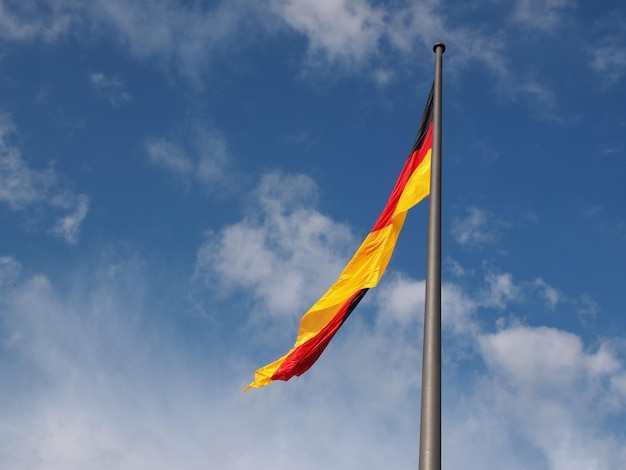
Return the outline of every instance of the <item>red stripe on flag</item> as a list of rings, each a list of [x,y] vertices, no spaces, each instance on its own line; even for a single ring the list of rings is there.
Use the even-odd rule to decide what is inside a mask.
[[[343,323],[354,309],[364,294],[367,289],[362,289],[349,298],[328,323],[318,334],[297,348],[284,360],[280,366],[272,376],[271,380],[281,380],[286,381],[294,376],[299,376],[308,370],[317,360],[326,348]]]
[[[374,232],[381,229],[390,224],[398,202],[407,183],[413,173],[422,162],[427,152],[432,146],[432,123],[431,121],[427,134],[421,147],[413,152],[407,160],[388,201],[385,207],[371,231]]]

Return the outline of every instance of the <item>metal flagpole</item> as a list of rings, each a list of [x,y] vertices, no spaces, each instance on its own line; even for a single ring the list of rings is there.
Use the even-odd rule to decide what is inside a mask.
[[[419,470],[441,470],[441,464],[441,144],[442,56],[445,51],[445,44],[438,42],[432,47],[436,55],[433,104],[433,123],[431,165],[431,181],[429,207],[426,282],[423,352],[421,408],[419,460]]]

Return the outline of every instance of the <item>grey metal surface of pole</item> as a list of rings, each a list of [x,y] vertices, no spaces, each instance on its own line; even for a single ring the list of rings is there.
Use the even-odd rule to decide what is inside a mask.
[[[424,328],[421,407],[419,461],[419,470],[441,470],[441,464],[441,171],[442,63],[442,57],[446,46],[442,43],[436,43],[433,48],[436,55],[433,104],[433,123],[431,165],[431,182],[429,206],[425,306],[424,319]]]

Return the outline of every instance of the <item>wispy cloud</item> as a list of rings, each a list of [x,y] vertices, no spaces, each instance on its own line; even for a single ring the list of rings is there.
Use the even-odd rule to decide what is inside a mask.
[[[12,140],[17,134],[11,118],[4,113],[0,117],[0,202],[5,203],[13,212],[28,212],[33,208],[44,207],[58,218],[50,232],[71,244],[77,241],[80,225],[88,212],[89,200],[86,195],[73,192],[61,184],[54,168],[50,167],[43,169],[32,169],[23,159],[20,150]],[[58,216],[58,212],[69,212],[64,215]]]
[[[27,206],[34,203],[40,202],[55,184],[56,178],[53,169],[38,170],[31,170],[23,160],[19,148],[13,144],[12,138],[16,136],[16,130],[10,117],[3,113],[0,117],[0,174],[1,178],[0,191],[0,200],[9,205],[10,208],[17,211],[22,210]]]
[[[497,242],[503,228],[507,227],[508,223],[492,214],[486,210],[478,207],[469,207],[467,210],[467,215],[463,217],[453,218],[451,226],[451,232],[457,242],[463,246],[474,247],[482,245],[489,245]]]
[[[0,2],[0,40],[11,41],[28,41],[41,40],[52,42],[71,33],[96,35],[113,33],[122,47],[126,48],[130,55],[136,58],[154,60],[167,70],[173,68],[196,85],[200,85],[199,77],[216,56],[228,46],[233,46],[235,37],[244,44],[250,37],[242,32],[254,25],[254,29],[263,28],[265,12],[257,3],[243,0],[223,1],[209,7],[194,3],[173,2],[165,0],[96,0],[92,2],[77,2],[73,0],[59,0],[54,2]]]
[[[152,163],[164,169],[172,172],[186,179],[192,178],[195,168],[194,162],[186,154],[181,148],[174,144],[163,138],[149,137],[146,143],[146,149],[151,162]]]
[[[513,281],[513,277],[511,273],[501,273],[497,274],[489,271],[486,276],[486,288],[482,296],[481,305],[503,309],[508,305],[511,300],[518,298],[521,289]]]
[[[576,7],[576,0],[515,0],[512,17],[513,21],[521,25],[527,29],[548,32],[554,31],[563,21],[570,11]]]
[[[616,12],[612,16],[599,19],[595,23],[593,29],[597,37],[590,52],[592,58],[591,63],[591,67],[599,76],[605,84],[612,85],[620,81],[626,73],[626,28],[624,21],[624,14],[620,12]]]
[[[435,41],[443,40],[454,46],[454,54],[447,56],[447,69],[453,75],[476,63],[491,71],[501,95],[513,100],[532,99],[539,109],[548,108],[539,116],[554,118],[554,95],[545,83],[512,69],[506,53],[513,40],[503,27],[496,29],[486,21],[473,27],[457,24],[446,16],[441,3],[435,0],[405,1],[382,4],[368,0],[272,0],[268,2],[255,2],[248,0],[222,1],[210,6],[195,3],[158,0],[101,0],[85,3],[62,0],[57,7],[23,9],[5,5],[6,21],[10,26],[5,40],[36,40],[42,38],[53,41],[67,33],[114,36],[129,55],[137,59],[153,61],[168,72],[172,70],[200,89],[211,65],[236,51],[249,47],[260,36],[276,39],[296,35],[305,39],[302,67],[305,76],[321,76],[332,81],[347,76],[363,76],[383,88],[404,72],[390,64],[390,56],[404,61],[416,59],[416,51],[429,51]],[[571,8],[570,0],[519,0],[510,8],[513,21],[531,30],[551,30]],[[110,76],[95,80],[110,84],[106,95],[118,106],[129,99]],[[619,69],[619,53],[611,58],[598,55],[594,62],[596,68],[610,67],[614,72]],[[47,29],[54,23],[53,33]]]
[[[4,255],[0,257],[0,289],[4,288],[7,284],[13,281],[18,275],[21,269],[21,264],[13,257]]]
[[[121,80],[116,77],[108,77],[100,72],[94,72],[89,75],[90,83],[94,89],[103,94],[112,105],[118,107],[126,103],[132,99],[131,94],[124,90],[124,86]]]
[[[320,74],[329,69],[336,73],[355,74],[369,69],[368,77],[381,86],[388,84],[398,71],[386,66],[385,57],[391,54],[407,58],[414,56],[415,49],[429,51],[435,42],[443,40],[455,45],[456,53],[448,59],[448,70],[457,70],[473,63],[481,64],[493,72],[497,78],[512,81],[503,51],[505,45],[504,38],[491,30],[484,34],[479,30],[454,25],[444,16],[439,2],[431,0],[412,2],[400,2],[382,5],[364,0],[349,0],[317,2],[313,1],[300,2],[288,0],[276,0],[271,3],[273,12],[294,32],[305,37],[307,41],[306,69]]]
[[[166,68],[174,67],[182,75],[199,85],[198,77],[205,71],[208,65],[228,47],[236,47],[235,39],[245,44],[249,38],[243,31],[260,28],[260,19],[264,17],[263,10],[257,3],[239,0],[218,2],[210,7],[196,3],[181,3],[156,0],[145,0],[137,2],[125,0],[102,0],[91,4],[84,9],[88,17],[96,22],[101,28],[112,29],[119,37],[132,56],[144,59],[154,59]]]
[[[0,40],[9,41],[29,41],[37,39],[42,39],[47,42],[52,42],[67,33],[75,19],[75,15],[73,2],[65,0],[54,2],[48,2],[44,5],[37,5],[31,2],[15,2],[2,0],[0,4]]]
[[[199,121],[191,121],[185,128],[172,138],[157,137],[151,136],[146,139],[145,148],[150,162],[175,176],[187,190],[196,185],[207,188],[224,187],[226,181],[233,177],[230,173],[233,159],[228,147],[227,142],[223,135],[206,123]]]
[[[535,281],[535,284],[545,298],[547,303],[551,308],[555,308],[558,303],[563,300],[562,294],[555,288],[546,283],[543,279],[539,278]]]
[[[93,34],[106,34],[112,32],[134,58],[153,60],[167,70],[173,69],[197,86],[202,86],[199,78],[208,71],[209,65],[229,51],[247,47],[257,35],[276,37],[286,34],[296,34],[306,38],[305,70],[329,76],[328,70],[333,70],[333,77],[360,74],[383,86],[389,83],[399,71],[389,67],[385,58],[388,54],[413,58],[415,49],[429,50],[436,40],[446,40],[456,45],[458,52],[448,60],[450,70],[474,63],[479,63],[491,70],[498,79],[524,84],[510,73],[503,49],[506,45],[505,38],[490,27],[470,28],[455,25],[444,16],[439,1],[429,0],[379,5],[367,0],[338,0],[312,1],[274,0],[265,3],[246,0],[222,1],[211,7],[158,0],[100,0],[84,4],[63,0],[58,7],[47,9],[34,8],[30,11],[4,5],[6,22],[11,25],[6,40],[34,40],[47,37],[50,42],[70,31],[80,34],[87,29]],[[559,11],[561,7],[553,2],[545,7],[548,12]],[[526,3],[518,2],[519,18],[527,10]],[[53,35],[46,27],[52,22],[55,26]]]
[[[624,46],[624,43],[620,44],[615,43],[613,44],[605,44],[600,48],[595,49],[592,64],[593,69],[604,77],[604,78],[613,83],[619,81],[626,71],[626,54]]]
[[[52,230],[52,233],[62,239],[71,244],[76,243],[79,235],[80,226],[87,214],[89,203],[89,199],[86,195],[80,194],[75,197],[72,197],[70,203],[73,207],[73,211],[59,219]]]

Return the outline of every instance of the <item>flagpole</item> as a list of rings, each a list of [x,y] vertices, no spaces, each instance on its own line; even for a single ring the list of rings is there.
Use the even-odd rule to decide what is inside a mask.
[[[431,165],[431,179],[429,209],[425,306],[424,321],[423,359],[419,459],[419,470],[441,470],[441,464],[441,148],[442,56],[445,51],[445,45],[439,41],[432,47],[436,56],[433,101],[433,123]]]

